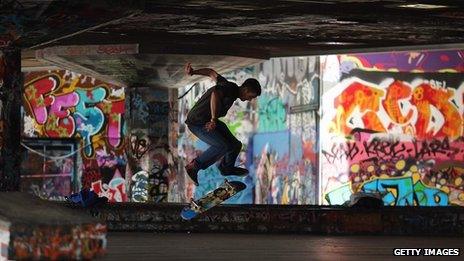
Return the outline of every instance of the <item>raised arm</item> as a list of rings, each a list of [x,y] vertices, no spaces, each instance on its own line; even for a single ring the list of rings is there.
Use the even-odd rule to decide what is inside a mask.
[[[186,74],[191,76],[194,75],[199,75],[208,76],[213,80],[216,82],[217,82],[218,73],[214,70],[209,68],[203,68],[195,70],[192,68],[190,63],[187,63],[185,67],[185,70]]]

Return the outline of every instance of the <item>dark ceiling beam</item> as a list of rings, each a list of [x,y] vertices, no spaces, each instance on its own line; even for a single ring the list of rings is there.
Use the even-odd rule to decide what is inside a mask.
[[[194,1],[199,4],[187,4],[192,1],[171,1],[167,2],[153,1],[147,1],[144,11],[147,13],[187,15],[194,13],[206,17],[221,17],[221,15],[228,15],[232,16],[239,15],[245,16],[268,17],[278,16],[292,14],[313,14],[335,16],[339,15],[344,16],[351,14],[355,15],[370,16],[378,17],[384,14],[397,17],[421,16],[428,17],[432,13],[436,14],[452,10],[462,12],[464,7],[464,1],[412,1],[408,0],[400,1],[367,1],[363,2],[325,1],[314,2],[308,1],[263,0],[259,1],[227,1]],[[424,4],[449,6],[445,8],[433,9],[409,8],[401,7],[401,5],[407,5],[420,4]],[[231,8],[235,6],[243,6],[240,8]]]
[[[91,30],[95,30],[102,27],[109,25],[113,23],[116,23],[123,20],[137,15],[141,13],[141,11],[133,11],[135,12],[130,14],[130,15],[109,21],[93,26],[74,32],[57,38],[53,39],[31,46],[30,49],[36,49],[40,47],[47,46],[49,46],[54,43],[60,40],[72,37],[83,33]]]
[[[362,42],[357,42],[347,39],[340,38],[334,43],[334,39],[326,38],[321,38],[316,41],[304,39],[286,40],[269,40],[251,39],[245,40],[239,36],[224,36],[210,35],[206,36],[192,35],[184,35],[161,32],[155,32],[142,34],[137,32],[122,32],[122,35],[114,33],[107,33],[87,32],[76,36],[71,39],[63,39],[54,44],[61,45],[89,45],[94,44],[98,45],[113,44],[139,44],[139,50],[140,54],[185,54],[208,55],[226,55],[239,56],[260,59],[267,59],[271,57],[297,56],[304,55],[331,54],[349,52],[360,52],[364,50],[369,50],[386,51],[399,48],[410,50],[419,46],[442,46],[460,44],[451,42],[446,43],[440,42],[429,42],[423,45],[419,45],[413,42],[391,40],[387,41],[383,40],[373,40]],[[343,42],[351,42],[353,44],[343,45]]]

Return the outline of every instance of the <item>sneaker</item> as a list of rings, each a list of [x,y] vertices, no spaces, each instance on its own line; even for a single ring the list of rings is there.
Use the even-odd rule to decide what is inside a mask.
[[[249,172],[247,169],[239,167],[226,168],[219,165],[218,168],[223,176],[233,176],[231,175],[238,176],[245,176],[249,174]]]
[[[199,186],[198,179],[198,173],[199,169],[196,165],[195,161],[191,161],[190,163],[185,166],[186,171],[191,180],[193,181],[196,186]]]

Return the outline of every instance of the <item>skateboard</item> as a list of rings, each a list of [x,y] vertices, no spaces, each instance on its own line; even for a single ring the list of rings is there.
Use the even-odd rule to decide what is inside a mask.
[[[209,192],[201,198],[197,200],[191,199],[190,205],[185,207],[184,208],[181,213],[181,217],[185,220],[189,220],[196,217],[198,215],[205,212],[214,207],[220,204],[231,197],[235,195],[246,188],[245,184],[239,181],[228,181],[226,178],[223,183],[218,187],[212,191]]]

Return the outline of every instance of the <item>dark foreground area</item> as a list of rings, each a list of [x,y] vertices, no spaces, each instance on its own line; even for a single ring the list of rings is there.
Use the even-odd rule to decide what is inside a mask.
[[[403,236],[331,236],[276,234],[221,234],[191,233],[168,233],[110,232],[108,236],[107,254],[99,260],[241,260],[373,260],[462,260],[464,247],[464,237],[425,237]],[[461,256],[455,257],[429,257],[425,256],[413,257],[399,257],[393,255],[393,248],[439,248],[460,248]]]

